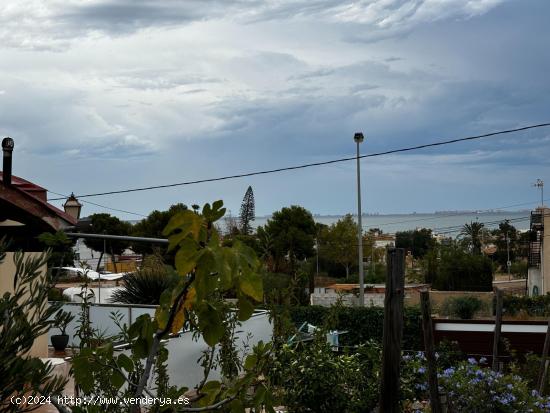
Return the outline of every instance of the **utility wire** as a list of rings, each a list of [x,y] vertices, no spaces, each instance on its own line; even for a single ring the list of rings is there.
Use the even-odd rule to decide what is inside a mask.
[[[99,204],[89,201],[85,200],[78,200],[81,202],[107,209],[119,212],[125,213],[142,217],[146,217],[146,215],[129,211],[114,208]],[[48,192],[50,192],[56,195],[62,196],[62,198],[58,198],[50,199],[51,200],[60,200],[69,198],[69,196],[53,191],[48,190]]]
[[[464,225],[456,225],[458,226],[447,227],[435,228],[431,231],[438,234],[444,234],[458,232],[462,231]],[[520,217],[507,220],[511,224],[528,220],[530,219],[530,216],[523,216],[525,217]],[[488,227],[498,225],[506,220],[499,220],[500,221],[479,222],[485,226],[483,227]]]
[[[370,225],[365,228],[369,229],[376,228],[380,226],[394,225],[404,223],[435,220],[442,218],[466,215],[476,215],[485,213],[489,212],[493,212],[497,213],[498,210],[512,208],[514,207],[530,205],[538,203],[540,201],[531,201],[533,202],[528,202],[499,207],[482,210],[471,211],[459,212],[444,214],[435,214],[436,216],[427,217],[423,218],[419,218],[382,223]],[[543,202],[549,200],[550,198],[542,200]]]
[[[231,175],[220,177],[175,183],[171,184],[159,185],[103,192],[77,195],[77,198],[91,197],[134,192],[188,185],[219,181],[261,175],[306,168],[356,160],[358,156],[349,157],[325,161],[260,171]],[[538,128],[550,126],[550,122],[541,124],[531,125],[518,128],[505,130],[478,135],[437,142],[398,149],[369,154],[359,156],[359,158],[367,158],[380,156],[411,151],[461,142],[480,139],[490,137]],[[50,200],[57,200],[65,198],[53,198]]]

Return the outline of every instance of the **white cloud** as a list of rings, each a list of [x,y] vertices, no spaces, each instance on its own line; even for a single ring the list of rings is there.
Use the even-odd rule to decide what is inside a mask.
[[[112,0],[3,2],[0,6],[0,134],[16,138],[18,167],[58,191],[94,188],[104,190],[209,177],[353,155],[353,132],[362,129],[367,137],[363,151],[373,152],[522,125],[546,120],[550,88],[545,70],[549,63],[546,51],[547,26],[542,14],[512,2],[454,0],[292,1],[214,0],[194,1]],[[406,181],[408,192],[424,192],[433,184],[474,180],[477,172],[521,165],[522,176],[544,172],[545,134],[534,131],[512,145],[505,139],[437,149],[434,153],[366,162],[367,168],[376,166],[377,191],[382,194],[385,184]],[[266,213],[271,212],[270,205],[301,203],[347,212],[353,185],[346,186],[354,171],[341,167],[342,176],[324,167],[307,172],[254,179]],[[143,212],[179,201],[178,196],[210,201],[216,196],[233,200],[235,211],[242,196],[239,182],[192,187],[153,197],[131,198]],[[81,172],[71,177],[64,172],[67,164]],[[116,197],[117,207],[129,209],[121,199]],[[514,29],[504,24],[513,15]],[[505,178],[491,175],[492,183]],[[383,210],[383,195],[377,210]]]

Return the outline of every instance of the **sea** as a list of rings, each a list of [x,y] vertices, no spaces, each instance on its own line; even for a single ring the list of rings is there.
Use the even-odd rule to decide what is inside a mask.
[[[478,221],[484,224],[485,228],[492,229],[497,228],[500,223],[507,220],[517,229],[521,231],[529,230],[531,210],[511,211],[493,210],[495,211],[444,211],[429,213],[387,214],[362,214],[362,226],[365,232],[376,228],[385,233],[392,234],[396,232],[424,228],[430,229],[437,234],[447,234],[452,237],[459,233],[464,224]],[[315,222],[330,225],[337,222],[343,215],[316,215],[313,215]],[[253,228],[265,225],[272,216],[257,216],[252,223]],[[228,221],[226,217],[221,226],[222,232],[228,229]],[[140,220],[128,220],[133,225]],[[233,217],[234,222],[238,222],[238,217]],[[357,215],[353,215],[355,220]]]
[[[376,228],[386,233],[392,233],[420,228],[427,228],[438,234],[448,234],[448,236],[454,236],[458,234],[464,224],[474,222],[483,223],[486,228],[491,229],[497,228],[499,223],[509,219],[511,224],[519,230],[529,230],[531,210],[521,211],[444,211],[432,213],[388,214],[362,214],[362,226],[365,231]],[[342,215],[313,215],[315,222],[330,225],[341,219]],[[256,227],[265,225],[272,216],[258,216],[252,225]]]

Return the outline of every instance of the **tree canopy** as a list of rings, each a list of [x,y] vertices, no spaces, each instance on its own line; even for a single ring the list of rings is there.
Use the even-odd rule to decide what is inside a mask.
[[[480,255],[482,246],[482,239],[484,224],[482,223],[472,221],[472,222],[465,224],[462,229],[460,234],[463,238],[469,245],[473,254]]]
[[[510,261],[515,261],[519,248],[519,235],[517,229],[506,220],[499,224],[499,227],[492,232],[497,250],[494,257],[501,267],[506,268],[508,259],[508,251],[509,255]]]
[[[346,273],[346,277],[349,277],[351,267],[357,264],[358,256],[357,241],[358,231],[358,227],[351,214],[347,214],[336,222],[320,231],[319,242],[319,251],[321,256],[328,261],[336,263],[344,267]]]
[[[446,247],[431,250],[425,257],[424,261],[425,281],[432,284],[433,289],[448,291],[492,291],[493,270],[491,260],[483,255],[470,254],[462,248],[456,245]]]
[[[289,265],[289,270],[294,272],[295,266],[295,261],[305,259],[314,255],[314,242],[316,234],[316,227],[311,213],[301,206],[294,205],[289,207],[284,207],[280,211],[276,211],[259,233],[262,232],[269,234],[261,237],[270,239],[270,244],[271,254],[275,262],[275,266],[279,271],[283,266],[286,261]]]
[[[414,258],[421,258],[431,249],[435,246],[435,239],[433,238],[431,229],[422,228],[413,230],[396,232],[396,248],[403,248],[411,252]]]
[[[241,205],[240,212],[240,228],[241,234],[245,235],[249,235],[252,231],[251,224],[255,219],[255,203],[254,194],[251,186],[249,186],[245,194]]]
[[[172,217],[178,213],[187,210],[188,208],[185,204],[177,203],[178,204],[171,205],[169,209],[165,211],[153,210],[148,216],[137,223],[132,228],[131,235],[140,237],[163,238],[162,232]],[[133,251],[139,254],[152,254],[154,251],[154,246],[146,243],[133,243],[132,246]]]

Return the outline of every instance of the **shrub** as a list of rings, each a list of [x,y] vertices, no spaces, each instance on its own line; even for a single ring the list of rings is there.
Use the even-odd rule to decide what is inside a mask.
[[[510,270],[512,275],[516,278],[527,278],[528,272],[528,263],[529,262],[521,260],[523,261],[516,261],[512,263],[511,268]]]
[[[384,309],[380,307],[342,307],[335,310],[336,323],[332,328],[344,331],[348,331],[348,333],[341,336],[341,345],[358,345],[371,340],[378,342],[382,341]],[[422,328],[421,323],[420,310],[415,307],[405,307],[404,314],[403,348],[408,349],[421,349],[421,334]],[[299,307],[291,307],[289,310],[291,319],[297,326],[306,321],[314,325],[321,326],[324,322],[331,309],[327,307],[317,306],[303,306]]]
[[[334,354],[328,345],[321,340],[317,340],[313,343],[291,347],[287,345],[283,346],[277,355],[271,375],[280,385],[283,391],[282,401],[288,408],[290,412],[298,413],[313,412],[323,413],[327,412],[341,412],[356,413],[370,411],[375,407],[378,396],[378,374],[380,370],[380,347],[375,343],[371,342],[364,346],[360,346],[354,354]]]
[[[433,288],[443,291],[492,291],[493,267],[490,259],[482,255],[473,255],[457,247],[442,248],[438,251],[434,250],[427,254],[424,261],[424,269],[426,282],[431,283]]]
[[[68,297],[64,296],[60,288],[57,288],[53,287],[49,289],[48,294],[48,301],[69,301]]]
[[[443,314],[448,315],[462,319],[472,319],[475,313],[479,311],[482,307],[483,303],[480,299],[474,296],[468,295],[469,296],[455,297],[451,297],[445,300],[442,309]]]
[[[528,297],[530,296],[504,295],[503,302],[503,306],[505,314],[510,315],[516,315],[521,311],[525,312],[530,316],[550,316],[550,294],[546,294],[548,295]]]
[[[534,390],[530,390],[527,381],[518,375],[504,374],[479,366],[474,358],[461,363],[455,368],[446,368],[440,376],[440,384],[446,392],[451,411],[464,412],[468,411],[480,413],[507,412],[548,412],[550,408],[550,399],[542,397]]]
[[[122,289],[114,291],[110,299],[111,302],[115,302],[129,304],[146,304],[155,305],[159,304],[160,297],[163,291],[175,285],[178,279],[177,273],[164,270],[145,269],[136,272],[128,274],[123,277],[123,281],[124,285]]]
[[[541,413],[550,411],[550,398],[541,396],[531,387],[532,383],[527,379],[516,374],[495,372],[482,364],[486,363],[486,359],[481,358],[479,362],[472,358],[458,362],[452,366],[446,367],[441,363],[442,353],[436,354],[440,373],[438,373],[440,392],[446,394],[448,411],[453,412],[498,413],[526,412]],[[417,404],[422,406],[414,409],[414,413],[431,412],[430,408],[418,402],[429,399],[427,377],[426,360],[420,351],[415,355],[404,357],[404,365],[402,369],[401,387],[406,405]]]

